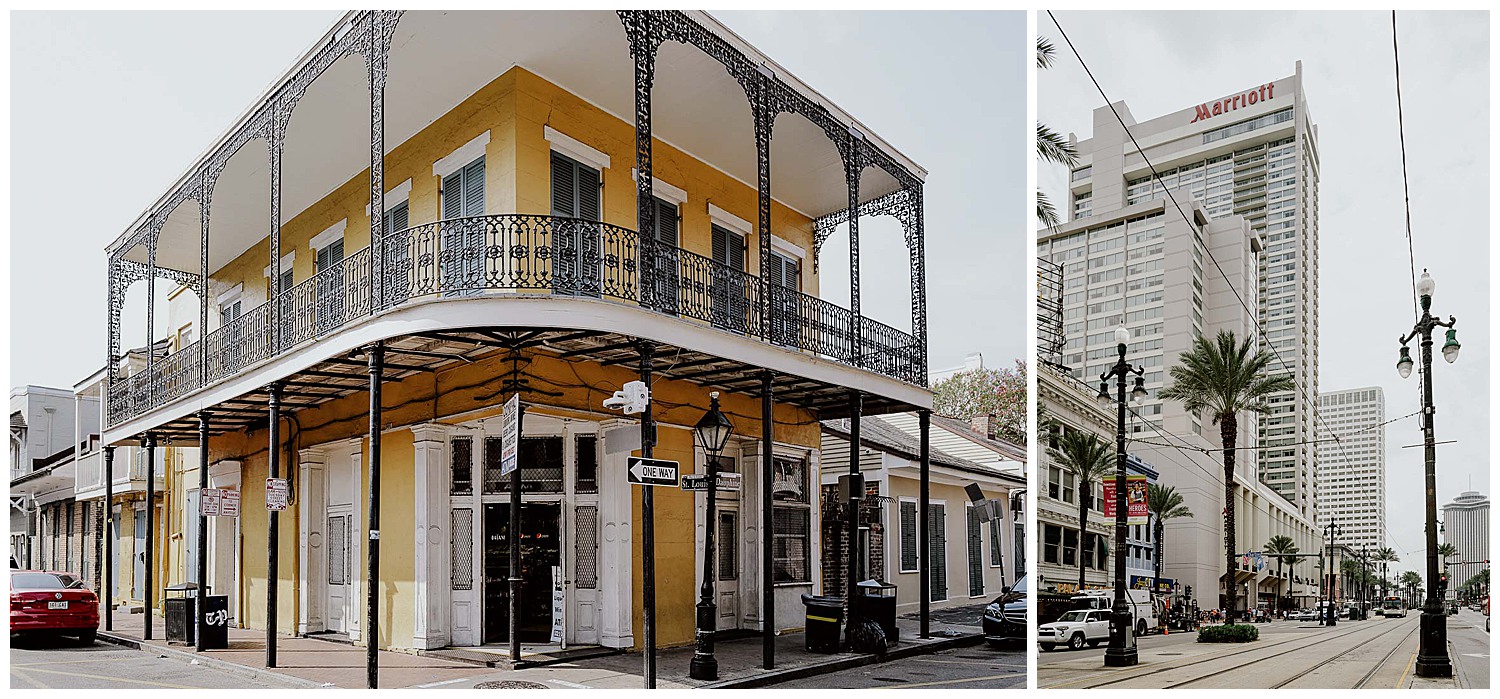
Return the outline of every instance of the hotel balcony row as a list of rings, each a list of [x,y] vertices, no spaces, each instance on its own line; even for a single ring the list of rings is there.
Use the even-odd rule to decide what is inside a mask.
[[[705,13],[664,11],[574,12],[350,12],[109,247],[109,368],[104,409],[105,444],[153,431],[192,441],[195,411],[263,405],[256,391],[273,382],[288,382],[286,395],[315,403],[361,391],[358,350],[377,341],[389,347],[394,379],[521,350],[607,365],[634,366],[638,340],[656,344],[662,376],[735,391],[759,386],[758,371],[774,371],[779,400],[837,418],[854,388],[870,413],[928,408],[922,186],[925,171]],[[899,221],[910,257],[910,331],[873,320],[860,312],[859,220],[890,215]],[[849,308],[819,298],[818,252],[831,237],[849,245]],[[128,359],[121,345],[123,325],[145,325],[150,350]],[[157,280],[177,283],[161,300]]]

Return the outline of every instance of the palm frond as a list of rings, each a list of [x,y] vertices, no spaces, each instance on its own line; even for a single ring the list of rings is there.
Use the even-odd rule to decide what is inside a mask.
[[[1061,222],[1059,215],[1048,197],[1038,189],[1037,194],[1036,217],[1043,226],[1049,229],[1055,229]]]
[[[1038,69],[1045,69],[1051,67],[1055,60],[1055,46],[1046,37],[1038,36],[1036,40],[1036,65]]]
[[[1078,155],[1076,147],[1067,139],[1044,124],[1038,122],[1036,126],[1036,144],[1038,156],[1047,161],[1071,167],[1077,163]]]

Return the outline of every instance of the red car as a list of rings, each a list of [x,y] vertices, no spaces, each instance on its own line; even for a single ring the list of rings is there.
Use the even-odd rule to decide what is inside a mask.
[[[41,571],[11,570],[11,601],[10,630],[12,634],[31,633],[51,633],[75,635],[85,644],[92,644],[96,638],[99,621],[98,599],[94,592],[86,588],[82,580],[70,573]]]

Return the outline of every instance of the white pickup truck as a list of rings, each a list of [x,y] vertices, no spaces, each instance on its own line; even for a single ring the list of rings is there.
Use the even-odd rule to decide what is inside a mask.
[[[1141,589],[1127,589],[1126,594],[1133,620],[1135,636],[1141,636],[1157,630],[1159,625],[1156,604],[1150,591]],[[1075,609],[1097,609],[1109,611],[1113,604],[1113,592],[1109,590],[1085,590],[1074,596],[1072,600]]]
[[[1059,645],[1064,645],[1073,650],[1081,650],[1086,643],[1089,647],[1095,647],[1109,638],[1109,611],[1094,609],[1076,609],[1065,613],[1056,621],[1041,625],[1039,629],[1039,644],[1042,650],[1051,651]]]

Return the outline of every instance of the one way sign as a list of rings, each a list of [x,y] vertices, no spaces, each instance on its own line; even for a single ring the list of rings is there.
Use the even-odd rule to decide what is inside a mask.
[[[653,486],[677,486],[679,478],[679,463],[674,461],[644,458],[640,457],[628,457],[628,482],[633,484]]]

